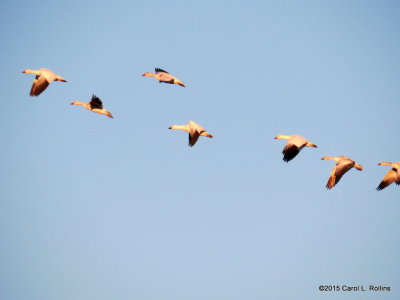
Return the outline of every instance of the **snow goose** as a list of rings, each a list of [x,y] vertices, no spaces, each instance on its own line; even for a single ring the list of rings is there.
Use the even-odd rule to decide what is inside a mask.
[[[204,136],[206,137],[213,138],[213,136],[206,131],[203,127],[193,121],[189,121],[188,124],[184,125],[173,125],[168,128],[171,129],[176,129],[185,131],[189,133],[189,145],[190,147],[194,146],[200,136]]]
[[[88,103],[86,103],[78,101],[74,101],[69,104],[74,105],[80,105],[89,110],[96,113],[105,115],[111,118],[113,118],[112,114],[105,109],[103,107],[102,101],[95,95],[93,95],[90,102]]]
[[[329,189],[333,188],[340,180],[344,174],[348,171],[353,167],[362,172],[363,168],[363,167],[351,159],[345,156],[341,155],[342,156],[335,157],[325,156],[320,159],[323,160],[332,160],[337,162],[337,163],[333,168],[330,174],[330,176],[326,185],[326,188]]]
[[[386,174],[379,185],[376,189],[379,191],[385,188],[394,182],[398,185],[400,185],[400,162],[393,162],[395,163],[387,162],[381,162],[377,164],[379,165],[383,165],[392,167]]]
[[[160,84],[162,82],[173,84],[177,84],[181,86],[185,87],[185,84],[180,80],[177,77],[173,76],[166,71],[159,68],[155,68],[155,74],[150,72],[145,72],[147,73],[142,74],[142,76],[153,77],[158,80],[159,80]]]
[[[52,71],[48,69],[42,68],[44,69],[35,70],[27,69],[23,71],[22,72],[22,73],[35,74],[36,76],[33,82],[33,84],[30,92],[30,96],[37,96],[41,94],[48,86],[52,81],[59,81],[66,82],[66,80]]]
[[[274,139],[284,139],[288,140],[282,152],[284,156],[283,157],[283,161],[288,162],[297,156],[298,153],[305,147],[313,147],[317,148],[317,145],[313,144],[303,137],[298,135],[279,135],[274,137]]]

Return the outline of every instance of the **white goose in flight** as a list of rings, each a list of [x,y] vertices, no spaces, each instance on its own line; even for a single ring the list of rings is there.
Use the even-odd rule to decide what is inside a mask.
[[[35,74],[36,76],[33,82],[33,84],[30,92],[30,96],[37,96],[41,94],[48,86],[52,81],[59,81],[66,82],[66,80],[52,71],[48,69],[42,68],[44,69],[35,70],[27,69],[23,71],[22,72],[22,73]]]
[[[283,161],[288,162],[297,156],[298,153],[305,147],[313,147],[317,148],[317,145],[313,144],[303,137],[299,135],[279,135],[274,137],[274,139],[284,139],[288,140],[282,152],[284,156],[283,157]]]
[[[103,108],[103,105],[101,100],[95,95],[93,95],[90,102],[89,103],[85,103],[80,101],[74,101],[69,104],[74,105],[80,105],[89,110],[96,113],[105,115],[111,118],[113,118],[112,114],[110,112]]]
[[[204,136],[209,138],[213,138],[213,136],[206,131],[203,127],[193,121],[189,121],[188,124],[184,125],[173,125],[168,128],[171,129],[182,130],[189,133],[189,145],[190,147],[194,146],[200,136]]]
[[[320,159],[323,160],[332,160],[337,162],[337,163],[333,168],[330,174],[330,176],[326,185],[326,188],[329,189],[333,188],[340,180],[344,174],[348,171],[353,167],[362,172],[363,168],[363,167],[351,159],[345,156],[341,155],[342,156],[335,157],[325,156]]]
[[[150,72],[145,72],[147,73],[142,74],[142,76],[150,77],[154,77],[155,79],[159,80],[160,84],[162,82],[172,84],[177,84],[181,86],[185,87],[185,85],[181,80],[174,76],[170,74],[166,71],[159,68],[155,68],[155,74]]]

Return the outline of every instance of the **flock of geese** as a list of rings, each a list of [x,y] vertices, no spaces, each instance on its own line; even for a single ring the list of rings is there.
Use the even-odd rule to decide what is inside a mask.
[[[341,155],[337,157],[325,156],[320,160],[332,160],[336,162],[331,172],[326,185],[326,189],[332,189],[340,180],[346,172],[353,168],[362,171],[363,167],[353,160],[345,156]],[[30,92],[30,96],[38,96],[48,87],[51,82],[56,81],[67,82],[65,79],[48,69],[43,68],[38,70],[25,69],[22,73],[35,74],[35,78]],[[283,149],[283,161],[288,162],[295,158],[304,147],[312,147],[317,148],[317,146],[300,135],[279,135],[274,138],[287,140],[286,144]],[[186,125],[171,125],[169,129],[183,130],[189,133],[189,147],[194,146],[201,135],[212,139],[213,136],[209,133],[200,125],[193,121],[189,121]],[[377,164],[392,167],[386,174],[376,189],[379,191],[385,188],[394,182],[400,186],[400,162],[381,162]],[[104,108],[101,100],[94,94],[89,103],[74,101],[70,105],[79,105],[93,112],[113,118],[112,114]],[[179,85],[185,88],[185,84],[178,78],[159,68],[155,68],[155,73],[147,72],[141,75],[148,77],[153,77],[160,82]]]

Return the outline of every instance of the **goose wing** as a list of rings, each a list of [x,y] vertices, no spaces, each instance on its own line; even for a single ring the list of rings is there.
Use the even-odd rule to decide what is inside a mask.
[[[396,184],[400,184],[400,177],[397,176],[397,174],[396,169],[392,168],[386,174],[377,188],[376,188],[378,191],[383,189],[385,188],[391,184],[396,181]]]
[[[204,128],[195,122],[193,121],[189,121],[188,125],[189,127],[189,146],[194,146],[194,145],[197,141],[199,137],[203,132],[207,132]]]
[[[398,185],[400,185],[400,177],[398,174],[395,180],[395,183]]]
[[[165,73],[170,74],[168,72],[160,68],[155,68],[155,70],[156,74],[161,73]]]
[[[95,95],[93,95],[91,100],[89,104],[90,104],[91,109],[103,109],[103,105],[101,100]]]
[[[39,95],[48,87],[49,83],[45,77],[37,75],[34,80],[32,86],[30,93],[30,96],[37,96]]]
[[[355,162],[351,160],[342,160],[337,163],[333,168],[327,183],[326,188],[329,189],[333,188],[340,180],[344,174],[348,171],[354,166]]]
[[[188,143],[190,147],[193,147],[197,141],[200,135],[200,132],[195,129],[196,128],[191,128],[189,134],[189,143]]]
[[[288,162],[298,155],[297,154],[301,151],[300,150],[302,149],[290,142],[287,142],[282,152],[284,156],[283,159],[283,161]]]

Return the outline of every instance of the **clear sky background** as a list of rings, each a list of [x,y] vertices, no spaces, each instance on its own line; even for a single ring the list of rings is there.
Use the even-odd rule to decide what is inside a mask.
[[[3,1],[0,5],[1,118],[0,209],[0,299],[10,300],[129,299],[197,300],[336,299],[400,299],[400,246],[399,241],[400,187],[393,184],[381,192],[374,190],[390,167],[376,165],[381,161],[399,161],[400,57],[400,3],[393,1],[172,1]],[[326,156],[347,155],[365,167],[363,171],[350,170],[333,190],[326,190],[325,185],[334,162],[319,160]],[[66,79],[68,83],[54,82],[38,97],[28,97],[34,75],[20,73],[26,69],[49,68]],[[279,134],[301,134],[319,147],[305,148],[292,162],[284,163],[281,154],[285,141],[272,139]],[[186,132],[167,130],[171,124],[185,124],[193,119],[214,135],[213,139],[201,138],[193,148],[188,147]],[[391,292],[319,292],[319,285],[337,285],[391,286]],[[88,101],[96,93],[116,118],[112,119],[69,104],[73,100]],[[160,84],[155,79],[140,76],[158,66],[179,77],[188,87]]]

